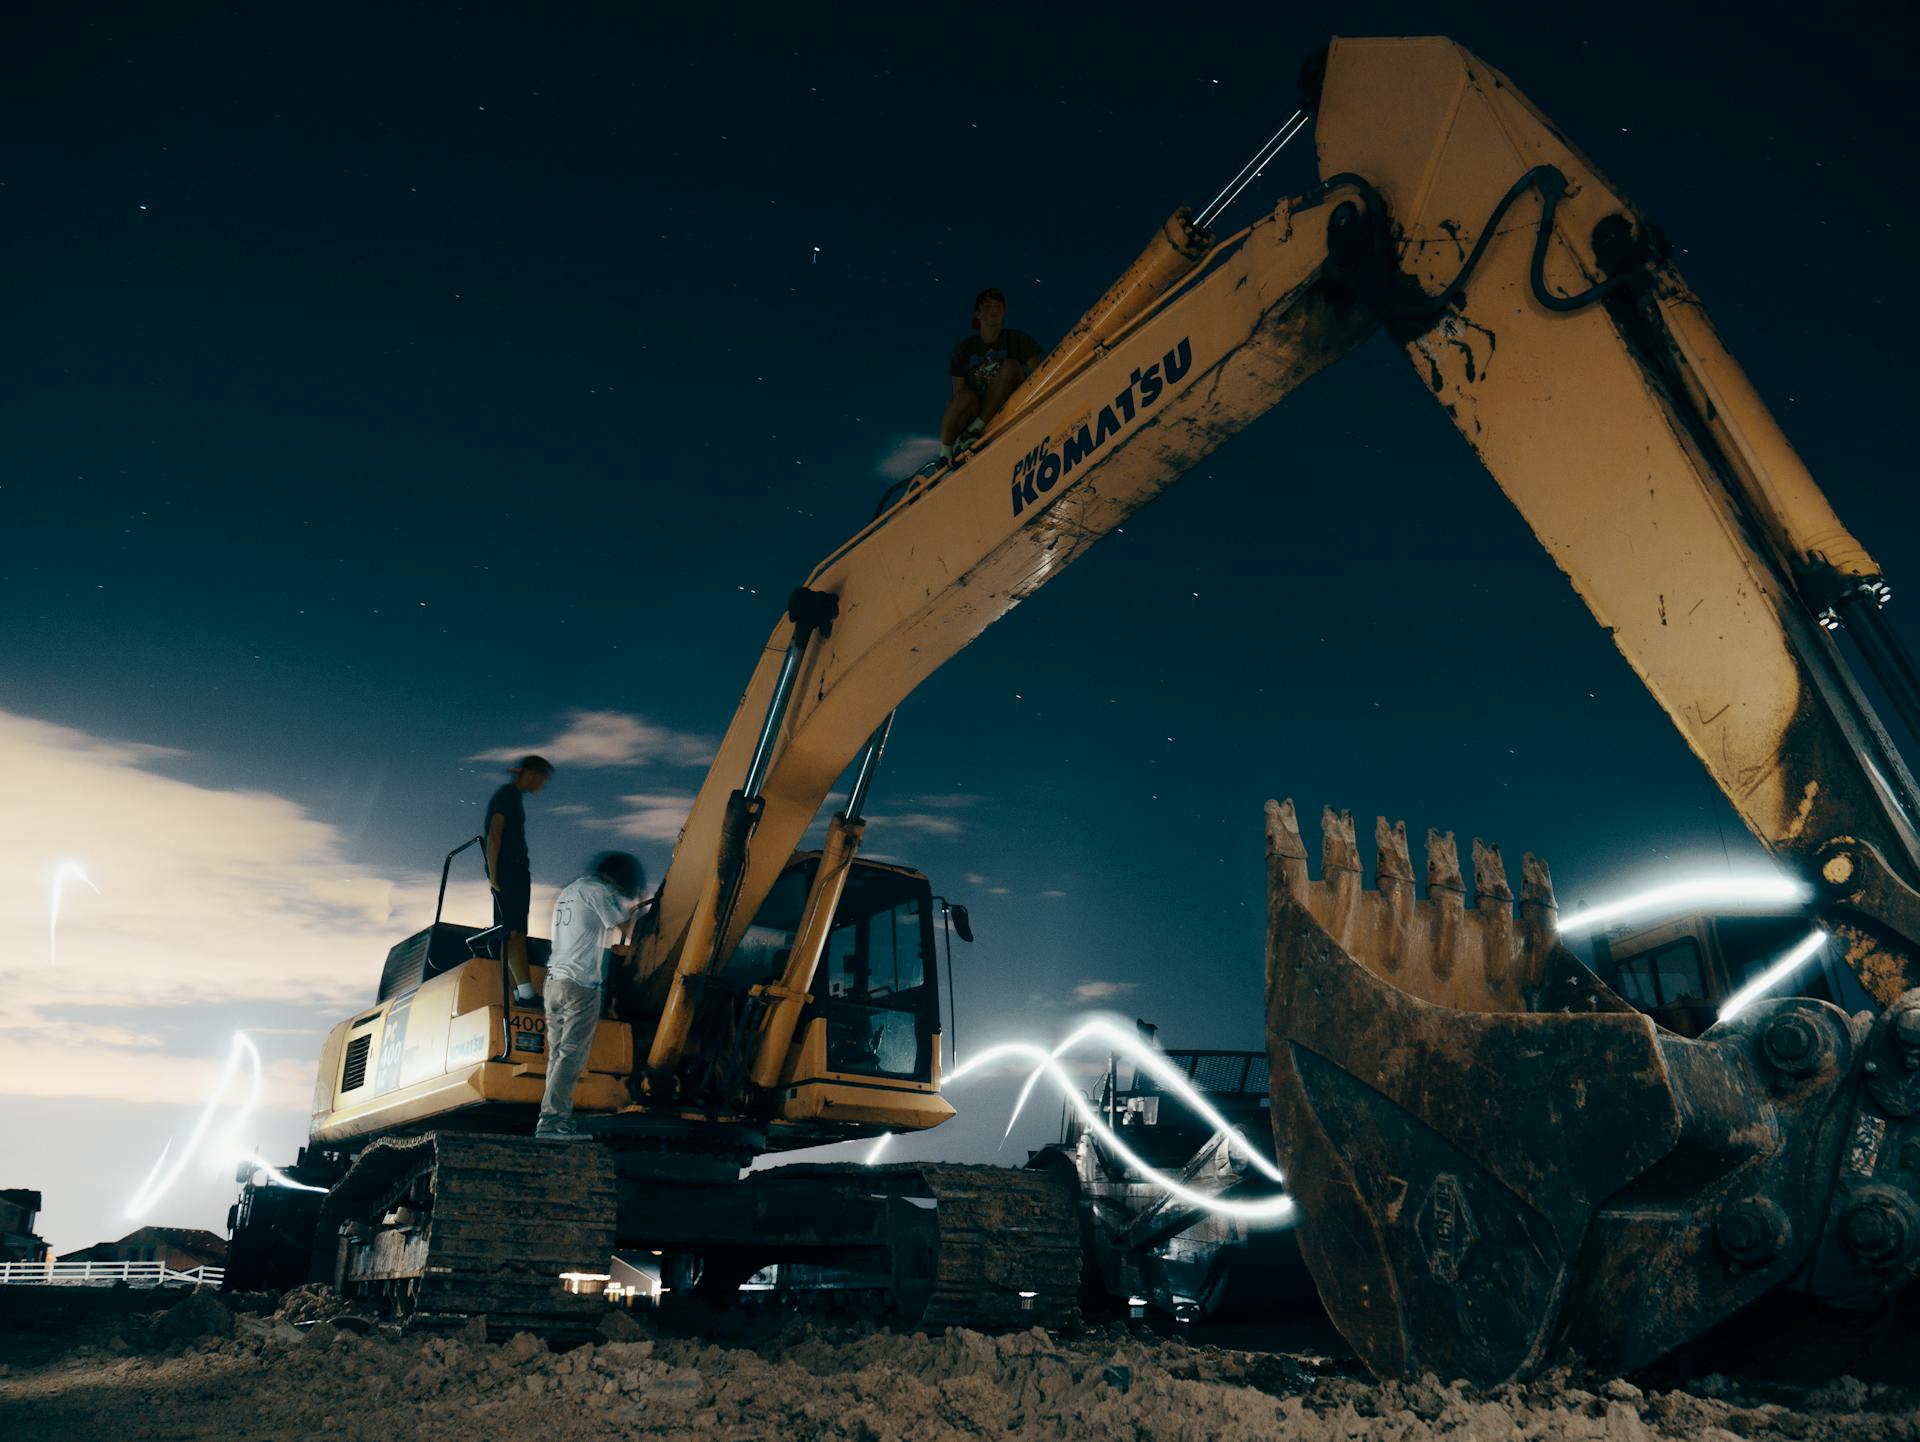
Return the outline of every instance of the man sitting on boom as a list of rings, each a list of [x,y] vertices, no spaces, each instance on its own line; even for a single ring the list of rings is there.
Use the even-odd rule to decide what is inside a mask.
[[[973,318],[974,334],[962,339],[951,352],[949,367],[952,391],[941,422],[939,455],[933,469],[951,463],[955,447],[964,435],[969,440],[981,434],[1041,356],[1040,345],[1026,333],[1005,328],[1006,300],[1000,289],[990,287],[981,291],[975,299]]]

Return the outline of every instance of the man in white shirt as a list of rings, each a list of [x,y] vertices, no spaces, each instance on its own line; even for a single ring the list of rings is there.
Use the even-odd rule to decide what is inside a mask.
[[[637,908],[646,881],[638,859],[624,852],[606,852],[594,858],[590,871],[564,888],[556,899],[544,996],[547,1057],[545,1090],[535,1134],[536,1139],[565,1141],[589,1139],[572,1121],[573,1091],[587,1059],[601,1015],[607,945],[618,938]]]

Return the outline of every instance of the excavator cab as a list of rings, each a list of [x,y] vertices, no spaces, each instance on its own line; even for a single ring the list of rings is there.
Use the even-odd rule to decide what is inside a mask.
[[[932,893],[925,874],[885,863],[855,859],[830,929],[798,1031],[803,1048],[817,1027],[824,1042],[823,1063],[829,1073],[926,1082],[933,1081],[940,1029],[940,1000],[936,979]],[[819,852],[797,854],[774,886],[720,974],[725,985],[742,992],[781,976],[800,928],[802,912],[820,862]]]
[[[1790,910],[1722,915],[1696,913],[1650,923],[1609,928],[1593,937],[1593,971],[1628,1004],[1652,1017],[1660,1027],[1687,1037],[1699,1037],[1719,1019],[1722,1004],[1788,952],[1807,934],[1808,920],[1802,908]],[[1850,970],[1826,947],[1786,989],[1795,994],[1833,1004],[1849,1015],[1875,1007]]]
[[[928,1080],[939,1030],[939,998],[934,976],[931,896],[926,880],[887,868],[857,871],[843,899],[822,960],[813,1011],[826,1019],[827,1064],[834,1071]]]

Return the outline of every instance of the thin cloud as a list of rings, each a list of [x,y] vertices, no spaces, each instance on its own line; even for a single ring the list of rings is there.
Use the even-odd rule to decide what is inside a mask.
[[[637,715],[617,711],[577,710],[566,713],[561,731],[546,742],[495,748],[474,755],[467,759],[512,764],[529,753],[541,754],[556,765],[591,769],[643,765],[656,762],[674,765],[695,766],[707,764],[714,752],[714,743],[707,737],[662,726]]]
[[[9,806],[12,824],[0,832],[0,915],[39,920],[48,913],[47,879],[59,861],[79,860],[99,890],[67,888],[60,916],[60,965],[51,968],[24,943],[39,928],[20,926],[6,957],[11,997],[33,1008],[57,1004],[86,1005],[110,995],[116,1004],[184,1005],[199,1001],[353,996],[364,990],[364,978],[340,965],[342,938],[361,943],[371,968],[389,947],[395,883],[347,864],[340,834],[290,801],[266,793],[214,790],[145,770],[154,749],[121,745],[16,715],[0,712],[0,750],[20,780]]]
[[[923,812],[908,812],[867,817],[868,824],[872,829],[906,832],[929,836],[957,837],[965,833],[965,826],[953,817]]]
[[[1069,894],[1067,891],[1059,889],[1048,889],[1040,892],[1039,895],[1044,898],[1061,898],[1065,897]]]
[[[542,808],[549,815],[570,817],[590,814],[594,810],[591,806],[583,804],[563,804],[554,806],[546,806]]]
[[[620,815],[585,823],[629,839],[676,842],[696,797],[691,791],[668,791],[626,795],[619,798],[623,811]]]
[[[274,1160],[289,1158],[305,1136],[320,1034],[369,1005],[388,949],[432,919],[439,872],[378,874],[349,859],[346,835],[286,798],[259,791],[217,789],[159,774],[152,764],[181,754],[158,747],[115,741],[0,710],[0,753],[8,763],[7,825],[0,828],[0,913],[9,927],[0,947],[0,982],[9,1003],[0,1016],[0,1109],[31,1150],[48,1203],[49,1234],[63,1250],[126,1230],[119,1211],[169,1133],[181,1140],[220,1076],[236,1027],[254,1038],[264,1053],[263,1088],[248,1139]],[[231,1197],[231,1173],[190,1171],[167,1209],[167,1222],[217,1227]],[[48,965],[49,882],[62,861],[80,862],[99,889],[69,887],[61,900],[57,966]],[[480,925],[491,919],[490,893],[478,877],[448,887],[446,918]],[[532,902],[538,930],[552,913],[553,889],[538,886]]]
[[[1105,1001],[1138,990],[1137,983],[1104,980],[1088,980],[1075,985],[1072,994],[1076,1001],[1087,1003]]]
[[[139,1056],[139,1094],[128,1096],[124,1076],[114,1054],[73,1048],[54,1039],[12,1040],[8,1040],[9,1070],[19,1074],[8,1082],[8,1095],[38,1098],[72,1097],[123,1104],[194,1106],[206,1102],[220,1073],[221,1056],[191,1057],[153,1052]],[[307,1113],[311,1105],[316,1061],[281,1057],[263,1066],[258,1109]]]
[[[0,1074],[0,1095],[89,1096],[134,1103],[164,1101],[205,1084],[224,1055],[237,1009],[243,1029],[256,1008],[264,1037],[281,1027],[326,1027],[368,1001],[389,947],[431,919],[438,873],[380,876],[347,861],[343,834],[291,801],[265,792],[221,790],[163,776],[146,768],[165,753],[0,711],[0,751],[10,765],[9,826],[0,829],[0,914],[14,920],[0,973],[10,1006],[0,1016],[0,1046],[13,1061]],[[58,967],[47,965],[48,881],[59,862],[80,860],[100,890],[70,889],[61,902]],[[492,910],[484,884],[476,880],[449,887],[446,916],[484,923]],[[119,1019],[138,1007],[154,1019],[150,1027],[129,1027]],[[224,1022],[197,1026],[196,1017],[211,1005],[223,1009]],[[313,1060],[299,1061],[302,1093],[311,1086]],[[533,905],[550,909],[553,892],[539,887]]]
[[[896,438],[888,450],[880,456],[875,465],[876,473],[890,480],[902,480],[916,473],[938,454],[939,438],[933,435],[901,435]]]

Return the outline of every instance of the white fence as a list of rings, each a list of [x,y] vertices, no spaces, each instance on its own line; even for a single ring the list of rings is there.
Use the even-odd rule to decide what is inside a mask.
[[[203,1266],[186,1271],[176,1271],[160,1261],[48,1261],[0,1263],[0,1285],[105,1286],[121,1283],[134,1287],[220,1285],[224,1276],[224,1268]]]

